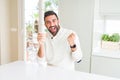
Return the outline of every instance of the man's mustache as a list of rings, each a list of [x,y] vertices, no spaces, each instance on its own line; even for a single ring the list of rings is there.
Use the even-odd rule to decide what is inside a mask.
[[[48,28],[56,27],[58,26],[51,26]]]

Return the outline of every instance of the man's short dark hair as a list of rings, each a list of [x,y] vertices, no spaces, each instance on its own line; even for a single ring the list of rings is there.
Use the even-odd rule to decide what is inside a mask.
[[[51,15],[55,15],[57,18],[58,20],[58,18],[57,14],[53,11],[46,11],[44,14],[44,21],[46,17]]]

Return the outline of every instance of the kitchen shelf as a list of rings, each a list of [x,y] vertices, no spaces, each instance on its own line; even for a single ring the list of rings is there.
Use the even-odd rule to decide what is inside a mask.
[[[120,50],[115,50],[117,51],[113,50],[107,50],[99,48],[94,48],[92,54],[92,55],[105,57],[116,58],[120,58]]]

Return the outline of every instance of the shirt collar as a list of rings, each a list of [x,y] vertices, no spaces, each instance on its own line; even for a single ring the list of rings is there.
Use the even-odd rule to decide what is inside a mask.
[[[63,30],[63,28],[61,26],[60,28],[56,35],[54,37],[48,30],[47,34],[48,34],[51,39],[52,37],[55,38],[60,35]]]

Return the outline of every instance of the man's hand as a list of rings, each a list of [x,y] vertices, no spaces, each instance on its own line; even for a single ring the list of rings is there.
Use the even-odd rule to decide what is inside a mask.
[[[68,41],[71,47],[72,46],[76,43],[74,41],[75,39],[75,35],[76,34],[72,33],[68,36]]]
[[[44,43],[46,38],[46,34],[44,33],[38,33],[37,39],[39,44],[38,56],[41,58],[43,57],[45,52],[44,51]]]
[[[44,33],[38,33],[37,39],[39,43],[44,43],[46,38],[46,34]]]
[[[75,35],[76,34],[72,33],[68,36],[68,41],[71,48],[71,50],[73,53],[76,49],[75,39]]]

